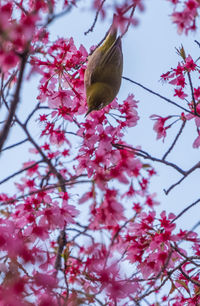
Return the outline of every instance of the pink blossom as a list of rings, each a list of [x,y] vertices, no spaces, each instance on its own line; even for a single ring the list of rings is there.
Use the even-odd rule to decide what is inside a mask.
[[[165,138],[166,136],[166,130],[171,126],[164,127],[166,121],[171,118],[171,116],[163,117],[162,117],[158,115],[151,115],[150,118],[156,121],[153,128],[154,130],[157,134],[157,139],[163,138],[163,142]]]
[[[23,163],[23,168],[31,167],[26,171],[27,175],[32,176],[37,173],[38,173],[37,168],[38,170],[38,164],[34,164],[36,163],[33,161],[31,161]],[[30,166],[33,165],[33,167]]]
[[[171,83],[169,84],[180,86],[183,88],[184,88],[186,84],[184,76],[182,76],[182,75],[177,77],[168,83]]]
[[[172,72],[169,71],[161,75],[161,78],[163,81],[167,81],[171,78],[170,73]]]
[[[107,189],[107,190],[104,196],[104,200],[98,208],[92,209],[91,214],[92,212],[93,217],[90,219],[94,221],[91,224],[91,228],[95,227],[99,228],[99,224],[106,225],[113,225],[118,224],[119,220],[124,220],[124,209],[122,205],[117,201],[117,191],[113,189]]]
[[[196,100],[199,100],[200,96],[200,87],[196,88],[194,88],[194,96]]]
[[[178,29],[178,33],[180,34],[184,33],[182,32],[189,27],[191,20],[192,19],[190,14],[188,10],[185,10],[181,12],[176,12],[172,13],[172,22],[176,24]]]
[[[198,136],[193,143],[193,148],[199,148],[200,146],[200,134],[198,131]]]
[[[186,7],[191,11],[196,10],[197,9],[199,5],[196,0],[188,0],[186,3]]]
[[[42,286],[44,289],[44,287],[48,289],[52,289],[57,287],[57,279],[52,275],[43,274],[38,272],[36,273],[35,273],[34,277],[36,286]]]
[[[178,96],[180,99],[184,100],[188,95],[184,93],[184,91],[180,88],[178,89],[173,90],[175,91],[175,92],[174,96]]]
[[[19,60],[19,59],[16,54],[12,51],[11,51],[4,53],[1,49],[0,51],[0,60],[1,70],[2,68],[4,72],[6,72],[10,69],[15,67],[18,64]]]
[[[196,63],[195,63],[190,55],[189,54],[185,61],[185,65],[184,65],[188,72],[193,71],[196,69]]]
[[[184,69],[184,65],[179,63],[178,63],[177,67],[174,69],[172,70],[174,70],[176,75],[183,76]]]
[[[200,126],[200,117],[198,116],[195,116],[195,113],[194,115],[192,114],[188,114],[184,117],[188,120],[194,119],[195,121],[195,123],[198,129]],[[196,111],[198,115],[200,115],[200,103],[197,103],[196,106]],[[194,112],[194,109],[191,110]]]
[[[154,208],[155,205],[159,205],[159,202],[154,199],[156,197],[156,193],[155,193],[151,195],[149,195],[146,197],[146,201],[145,204],[149,206],[150,208]]]

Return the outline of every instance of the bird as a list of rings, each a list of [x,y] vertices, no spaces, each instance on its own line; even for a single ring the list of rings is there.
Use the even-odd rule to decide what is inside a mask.
[[[88,106],[88,110],[85,117],[90,113],[95,110],[99,110],[107,105],[112,102],[118,93],[121,85],[122,74],[123,68],[123,58],[121,38],[119,35],[117,38],[117,29],[116,16],[113,17],[113,22],[107,35],[105,39],[101,45],[95,49],[93,53],[89,56],[88,61],[87,67],[85,71],[84,78],[84,85],[86,93],[87,102]]]

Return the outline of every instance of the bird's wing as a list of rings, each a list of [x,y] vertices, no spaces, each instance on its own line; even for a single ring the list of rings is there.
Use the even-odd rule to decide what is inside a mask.
[[[119,62],[117,62],[121,59],[120,55],[122,54],[121,41],[121,37],[119,36],[115,42],[113,44],[105,53],[102,57],[102,58],[99,64],[102,67],[106,67],[104,66],[111,64],[113,65],[117,64],[118,66]]]
[[[89,57],[87,68],[85,72],[84,79],[85,87],[88,88],[91,84],[95,82],[94,79],[93,75],[96,75],[95,72],[97,65],[100,61],[101,56],[102,56],[100,52],[98,52],[98,48],[97,50],[95,50],[93,54]]]
[[[90,78],[91,84],[97,82],[104,82],[110,74],[109,72],[111,68],[113,70],[117,69],[117,71],[122,63],[122,54],[121,43],[121,39],[119,36],[118,38],[108,50],[101,57],[98,63],[95,68],[92,72]]]

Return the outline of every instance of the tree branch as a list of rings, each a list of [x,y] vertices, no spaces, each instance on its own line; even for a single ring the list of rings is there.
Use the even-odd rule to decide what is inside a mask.
[[[148,153],[144,151],[139,149],[133,148],[131,146],[120,144],[111,144],[115,147],[119,149],[128,149],[132,151],[133,151],[136,156],[139,156],[145,159],[147,159],[158,162],[164,164],[173,168],[183,175],[185,175],[185,171],[179,167],[177,165],[162,159],[157,158],[152,156]]]
[[[28,51],[26,51],[20,56],[22,57],[21,62],[18,80],[15,92],[14,97],[11,103],[11,105],[9,109],[9,113],[7,119],[3,128],[0,135],[0,153],[2,152],[2,148],[8,136],[12,121],[16,111],[18,103],[19,103],[19,96],[23,78],[25,68],[26,62],[27,64]]]
[[[28,141],[27,137],[26,139],[25,139],[21,141],[11,145],[3,149],[2,148],[2,152],[10,149],[22,144]]]
[[[178,185],[190,174],[197,169],[200,168],[200,162],[197,162],[196,164],[183,174],[184,176],[182,178],[172,185],[166,190],[164,188],[164,191],[166,195],[169,194],[169,193],[172,189]]]
[[[194,115],[194,113],[187,109],[179,105],[175,102],[167,98],[152,90],[135,81],[134,81],[129,78],[123,76],[122,78],[140,87],[156,96],[157,96],[163,100],[164,100],[169,103],[185,111],[186,112],[191,114]],[[195,115],[199,117],[200,117],[200,115],[196,114]]]
[[[97,21],[99,13],[100,13],[100,11],[102,8],[106,0],[102,0],[102,1],[96,13],[92,26],[85,32],[84,31],[84,35],[86,35],[90,32],[92,32]]]
[[[198,115],[197,112],[196,107],[196,103],[194,95],[194,91],[192,82],[190,72],[188,71],[187,73],[190,87],[191,90],[191,94],[194,106],[194,114],[197,115]]]
[[[172,223],[173,223],[178,219],[187,211],[194,206],[200,202],[200,199],[197,200],[191,204],[179,213],[171,222]]]
[[[186,274],[183,270],[182,267],[179,267],[179,269],[185,278],[191,282],[195,285],[199,287],[200,287],[200,282],[196,281],[198,280],[193,279]]]
[[[179,131],[174,140],[172,144],[169,148],[165,154],[164,154],[162,159],[163,159],[164,161],[167,156],[172,150],[181,134],[185,126],[186,122],[186,120],[184,120]]]
[[[52,185],[47,187],[43,187],[37,190],[32,191],[28,193],[24,194],[20,196],[19,196],[13,200],[13,199],[2,202],[1,205],[5,205],[13,203],[13,201],[15,202],[27,197],[33,195],[40,193],[42,191],[46,191],[64,186],[60,184],[54,184]],[[78,184],[86,183],[90,183],[92,182],[88,180],[76,181],[74,183],[72,178],[71,180],[65,181],[65,186],[68,186]]]
[[[126,28],[124,32],[122,33],[121,38],[126,34],[130,26],[132,19],[133,16],[137,5],[137,3],[132,5],[132,9],[129,19],[129,21]]]
[[[36,165],[38,165],[38,164],[43,162],[43,160],[39,160],[41,161],[36,162],[31,165],[16,172],[6,178],[1,181],[0,180],[0,185],[11,179],[27,170],[31,169],[32,168]]]
[[[162,288],[163,286],[167,281],[168,280],[169,280],[171,276],[175,271],[179,270],[181,266],[185,264],[187,261],[186,259],[184,260],[177,266],[173,269],[168,272],[167,274],[168,274],[164,280],[162,281],[160,285],[155,288],[151,289],[153,290],[148,291],[138,298],[137,297],[137,301],[139,301],[143,299],[145,297],[151,294],[156,292]]]
[[[57,271],[60,270],[61,266],[61,258],[64,247],[65,246],[67,241],[66,239],[65,228],[60,232],[60,234],[58,238],[58,248],[55,262],[54,267]]]

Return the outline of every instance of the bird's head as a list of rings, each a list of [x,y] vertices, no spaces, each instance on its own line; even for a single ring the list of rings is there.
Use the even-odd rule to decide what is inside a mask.
[[[88,110],[85,116],[86,116],[91,112],[94,110],[99,110],[106,106],[108,104],[113,100],[112,88],[108,85],[104,83],[97,82],[97,83],[92,84],[89,88],[88,92],[87,93],[87,98]]]

